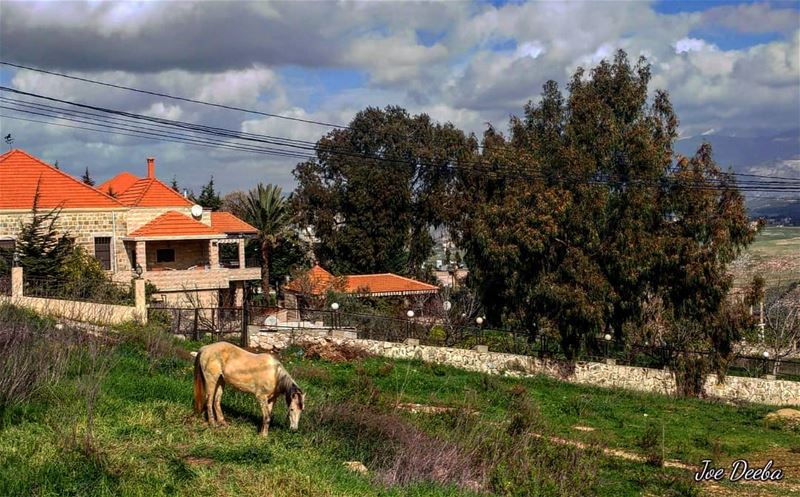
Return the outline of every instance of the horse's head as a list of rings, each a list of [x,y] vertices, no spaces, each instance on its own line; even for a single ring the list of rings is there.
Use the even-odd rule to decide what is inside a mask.
[[[289,413],[290,429],[294,431],[298,429],[298,427],[300,416],[304,408],[305,394],[296,384],[293,384],[291,388],[286,393],[286,400]]]

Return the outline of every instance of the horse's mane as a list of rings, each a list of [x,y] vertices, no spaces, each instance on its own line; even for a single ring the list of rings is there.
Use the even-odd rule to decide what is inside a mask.
[[[280,363],[277,368],[277,380],[276,393],[285,393],[287,405],[290,405],[293,395],[297,392],[303,393],[302,391],[297,385],[289,374]],[[300,398],[300,409],[303,409],[302,395]]]

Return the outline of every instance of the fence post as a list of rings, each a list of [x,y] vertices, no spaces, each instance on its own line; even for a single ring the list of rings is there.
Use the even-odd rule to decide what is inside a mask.
[[[11,298],[23,297],[23,267],[12,267],[11,272]]]
[[[135,311],[141,324],[147,324],[148,319],[146,302],[145,283],[143,279],[139,278],[134,280],[135,309]]]
[[[193,333],[193,339],[196,341],[200,339],[199,337],[198,328],[199,309],[195,307],[194,312]]]
[[[249,321],[249,295],[248,288],[245,286],[243,293],[242,311],[241,334],[241,348],[249,347],[249,327],[248,329]]]

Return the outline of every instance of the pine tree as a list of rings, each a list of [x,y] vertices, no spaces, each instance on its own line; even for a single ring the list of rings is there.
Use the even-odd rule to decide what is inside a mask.
[[[83,175],[81,179],[84,184],[86,184],[90,186],[94,186],[95,184],[94,180],[91,178],[88,166],[87,166]]]
[[[214,181],[212,176],[209,181],[202,189],[200,195],[197,199],[197,203],[202,206],[213,211],[218,211],[222,205],[222,202],[219,195],[214,188]]]
[[[170,185],[173,190],[180,193],[180,191],[176,176],[173,176],[172,180]]]
[[[30,278],[51,278],[58,277],[65,265],[66,261],[74,249],[74,243],[66,233],[59,235],[54,228],[60,213],[60,208],[53,209],[43,215],[39,210],[40,186],[37,182],[32,211],[32,217],[29,223],[22,226],[16,245],[16,253],[26,276]]]

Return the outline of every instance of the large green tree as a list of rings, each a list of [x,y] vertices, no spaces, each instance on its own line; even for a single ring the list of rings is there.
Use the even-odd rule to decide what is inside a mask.
[[[455,160],[463,153],[466,140],[464,133],[449,124],[435,124],[426,114],[411,116],[402,108],[389,106],[384,109],[368,108],[358,113],[347,128],[334,130],[318,141],[316,157],[297,166],[294,173],[298,183],[294,204],[302,222],[313,227],[319,242],[314,248],[316,256],[322,264],[337,273],[359,273],[392,272],[416,276],[422,273],[422,264],[431,253],[433,242],[429,230],[443,222],[448,206],[445,202]]]
[[[649,99],[650,65],[642,58],[633,67],[621,50],[611,62],[603,61],[589,73],[580,68],[570,82],[566,98],[553,81],[546,83],[540,101],[526,105],[523,118],[512,118],[510,140],[490,129],[484,136],[483,150],[472,152],[487,172],[478,176],[463,169],[456,190],[460,207],[452,220],[470,268],[470,283],[477,289],[491,319],[533,330],[536,324],[551,323],[568,354],[577,355],[584,336],[606,332],[625,340],[629,327],[642,325],[643,307],[657,298],[674,322],[693,322],[693,338],[724,350],[738,337],[743,321],[724,304],[731,283],[725,267],[752,238],[742,199],[731,176],[722,172],[712,160],[710,146],[704,144],[695,157],[674,162],[673,151],[678,122],[666,92],[658,91]]]

